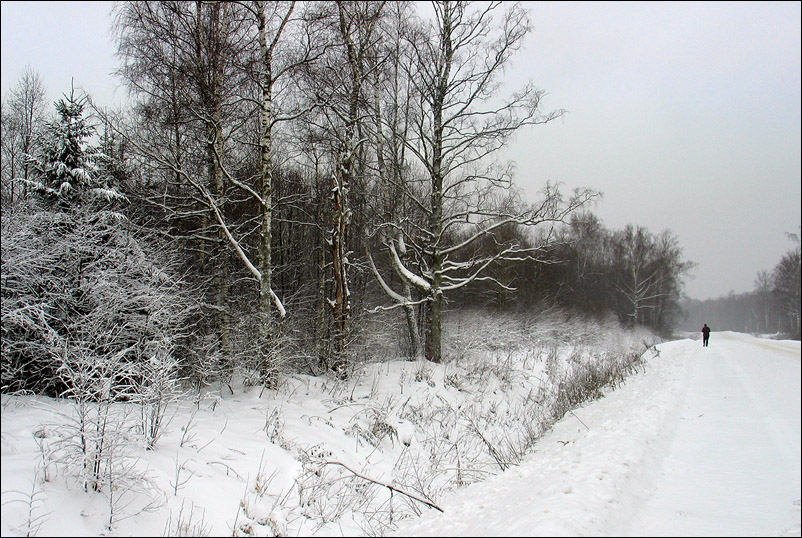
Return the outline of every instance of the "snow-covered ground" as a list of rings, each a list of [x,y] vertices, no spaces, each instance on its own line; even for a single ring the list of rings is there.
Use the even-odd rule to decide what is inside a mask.
[[[464,356],[441,365],[399,361],[368,364],[346,383],[324,377],[292,376],[277,392],[239,386],[209,393],[197,402],[183,398],[169,412],[170,421],[153,450],[144,450],[134,431],[115,461],[116,487],[86,494],[67,455],[74,407],[68,402],[38,397],[2,397],[2,534],[151,536],[156,535],[365,535],[395,531],[399,535],[593,535],[608,534],[769,535],[800,534],[800,342],[765,340],[734,333],[713,333],[709,349],[692,340],[670,341],[644,353],[636,372],[601,398],[573,410],[547,431],[539,429],[564,402],[556,396],[577,388],[569,380],[586,380],[633,350],[643,354],[645,334],[562,324],[533,333],[531,327],[521,327],[532,338],[521,347],[522,335],[469,341],[478,331],[475,325],[464,326]],[[136,410],[124,403],[118,410],[119,425],[136,429]],[[538,439],[525,455],[521,451],[530,437]],[[432,501],[445,512],[426,507],[420,500]],[[114,509],[113,529],[107,530],[110,507]]]
[[[459,536],[596,535],[800,536],[800,342],[759,339],[735,332],[712,333],[709,347],[703,348],[698,341],[682,340],[661,344],[659,357],[650,360],[645,371],[629,378],[622,387],[568,415],[543,437],[521,465],[488,480],[454,492],[440,502],[445,514],[428,513],[418,520],[401,522],[397,535]]]

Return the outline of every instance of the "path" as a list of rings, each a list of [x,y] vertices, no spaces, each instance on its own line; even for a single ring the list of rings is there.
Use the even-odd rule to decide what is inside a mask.
[[[631,377],[625,385],[567,416],[536,444],[534,453],[517,468],[449,495],[439,502],[446,514],[426,514],[419,520],[402,522],[399,535],[515,535],[675,535],[714,536],[800,535],[800,342],[763,340],[737,333],[713,333],[708,348],[702,348],[699,341],[684,340],[662,344],[660,356],[648,361],[644,371]]]

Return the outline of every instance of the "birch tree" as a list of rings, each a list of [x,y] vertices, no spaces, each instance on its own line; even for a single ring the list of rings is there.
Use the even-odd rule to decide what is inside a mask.
[[[670,318],[678,308],[676,302],[680,294],[680,276],[694,264],[682,261],[680,248],[674,235],[667,231],[653,237],[645,227],[628,225],[624,229],[614,233],[608,239],[608,247],[612,255],[611,284],[619,317],[630,325],[639,324],[649,325],[658,330],[668,330]]]
[[[221,349],[227,349],[229,337],[229,316],[227,310],[229,280],[226,260],[227,248],[219,249],[228,240],[225,231],[216,224],[215,214],[226,212],[224,175],[222,169],[226,140],[231,134],[224,131],[223,118],[233,117],[231,88],[236,85],[234,58],[242,46],[241,17],[234,5],[215,2],[142,2],[121,4],[117,10],[118,53],[124,61],[120,72],[129,86],[141,99],[139,105],[145,129],[121,129],[123,136],[143,135],[136,145],[147,167],[166,172],[165,181],[173,174],[178,213],[188,216],[196,228],[192,233],[199,244],[197,266],[199,275],[208,274]],[[160,125],[147,125],[150,118],[164,120],[172,128],[167,133],[161,132]],[[176,207],[162,202],[166,210],[172,213]],[[197,192],[187,197],[187,186]],[[191,175],[195,183],[186,180]],[[187,198],[195,203],[187,205]]]
[[[271,254],[273,207],[273,133],[277,124],[297,119],[305,115],[315,104],[306,106],[285,98],[282,109],[275,104],[276,91],[287,93],[293,85],[291,77],[301,67],[315,60],[320,54],[320,47],[315,46],[307,28],[299,23],[303,20],[302,16],[296,17],[296,2],[272,2],[256,1],[246,6],[255,18],[259,44],[257,57],[253,64],[256,81],[260,93],[259,112],[259,164],[258,191],[243,188],[256,199],[260,208],[259,266],[261,275],[260,284],[260,295],[263,335],[270,332],[272,304],[274,302],[281,319],[285,316],[284,306],[272,290],[271,278],[272,272],[272,258]],[[290,50],[289,42],[294,43],[294,48]]]
[[[379,227],[378,232],[381,241],[387,241],[387,233],[395,234],[399,247],[399,256],[404,263],[408,253],[403,243],[403,234],[399,232],[404,223],[405,217],[411,217],[403,193],[409,180],[408,175],[409,167],[405,143],[408,139],[411,118],[415,114],[411,79],[407,77],[402,63],[405,56],[409,54],[407,35],[410,29],[411,4],[404,2],[392,2],[389,7],[384,31],[385,37],[383,51],[374,57],[373,109],[376,164],[376,173],[378,181],[378,195],[381,205],[378,222],[393,223],[393,227]],[[413,287],[395,271],[391,275],[396,275],[400,289],[397,293],[393,288],[393,277],[387,283],[374,262],[371,252],[368,248],[366,253],[371,270],[383,291],[403,308],[412,358],[418,357],[423,351],[418,323],[417,308],[420,303],[413,295]],[[378,68],[384,58],[386,69]],[[380,306],[373,310],[380,310],[386,308]]]
[[[2,125],[3,194],[7,199],[9,204],[13,205],[17,191],[24,192],[28,181],[31,179],[30,163],[29,158],[36,150],[38,129],[44,123],[45,91],[44,85],[38,72],[28,66],[24,70],[16,85],[11,90],[7,100],[3,102]],[[17,185],[13,180],[20,180]]]
[[[282,319],[287,313],[284,305],[272,288],[270,247],[272,239],[271,224],[273,209],[271,147],[273,125],[287,118],[276,113],[274,102],[275,85],[291,68],[275,64],[295,3],[150,2],[123,6],[120,16],[120,50],[127,62],[123,74],[134,89],[144,97],[156,98],[156,106],[177,112],[168,116],[175,127],[170,146],[176,151],[169,151],[140,139],[134,142],[143,158],[172,174],[176,183],[191,187],[204,221],[216,229],[219,241],[226,245],[225,252],[233,252],[258,284],[261,334],[267,336],[270,331],[272,306]],[[227,209],[228,192],[231,188],[256,201],[259,211],[258,260],[253,259]],[[259,172],[249,177],[242,177],[232,168],[234,145],[250,147],[244,128],[251,118],[257,118],[258,130],[253,145],[259,148]],[[225,312],[228,281],[228,265],[225,259],[212,268],[220,313],[221,346],[226,349],[228,318]],[[204,153],[205,177],[191,162],[198,159],[185,151],[192,142]],[[158,78],[146,68],[158,57]],[[201,272],[205,266],[206,253],[202,249],[200,259]],[[200,127],[200,133],[180,128],[193,125]],[[258,89],[254,94],[248,89],[253,86]],[[207,225],[201,224],[201,237]]]
[[[387,2],[352,2],[318,3],[315,12],[310,15],[310,23],[320,37],[329,43],[327,54],[307,72],[307,92],[310,98],[321,103],[318,127],[330,137],[334,154],[330,179],[330,220],[325,238],[328,252],[330,291],[326,301],[331,322],[331,339],[333,344],[327,366],[345,376],[345,352],[350,336],[351,308],[349,235],[353,214],[351,190],[364,179],[364,162],[360,157],[366,143],[364,120],[368,110],[365,97],[373,69],[371,57],[381,37],[378,27]]]

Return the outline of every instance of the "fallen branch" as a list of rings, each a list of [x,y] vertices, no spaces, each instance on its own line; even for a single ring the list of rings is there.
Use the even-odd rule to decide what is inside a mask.
[[[578,421],[588,429],[590,429],[572,410],[569,410],[569,413],[575,417]]]
[[[214,461],[206,461],[207,465],[220,465],[226,468],[226,476],[228,476],[229,472],[229,471],[235,475],[239,480],[244,481],[244,480],[240,474],[235,471],[232,467],[222,462]]]
[[[391,485],[371,478],[363,475],[355,471],[343,463],[336,461],[323,461],[322,463],[329,465],[339,465],[356,476],[362,479],[387,488],[392,491],[395,491],[412,499],[422,503],[441,512],[444,512],[444,510],[432,503],[424,499],[422,499],[412,494],[406,492]]]

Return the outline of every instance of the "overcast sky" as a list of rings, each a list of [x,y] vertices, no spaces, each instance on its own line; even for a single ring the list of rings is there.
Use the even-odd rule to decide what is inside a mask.
[[[687,259],[699,264],[685,282],[688,296],[701,299],[752,290],[757,271],[770,270],[793,245],[784,233],[800,231],[800,137],[800,26],[800,2],[623,3],[523,2],[530,11],[534,29],[505,77],[511,90],[530,79],[547,93],[543,108],[569,110],[561,120],[522,131],[505,151],[518,164],[517,181],[532,197],[546,180],[563,182],[566,188],[591,187],[605,195],[593,209],[607,227],[617,229],[629,223],[641,225],[656,233],[668,228],[677,234]],[[51,101],[69,89],[71,77],[102,104],[120,104],[127,93],[110,74],[117,67],[110,32],[110,2],[2,2],[2,96],[6,96],[27,64],[41,74]]]

